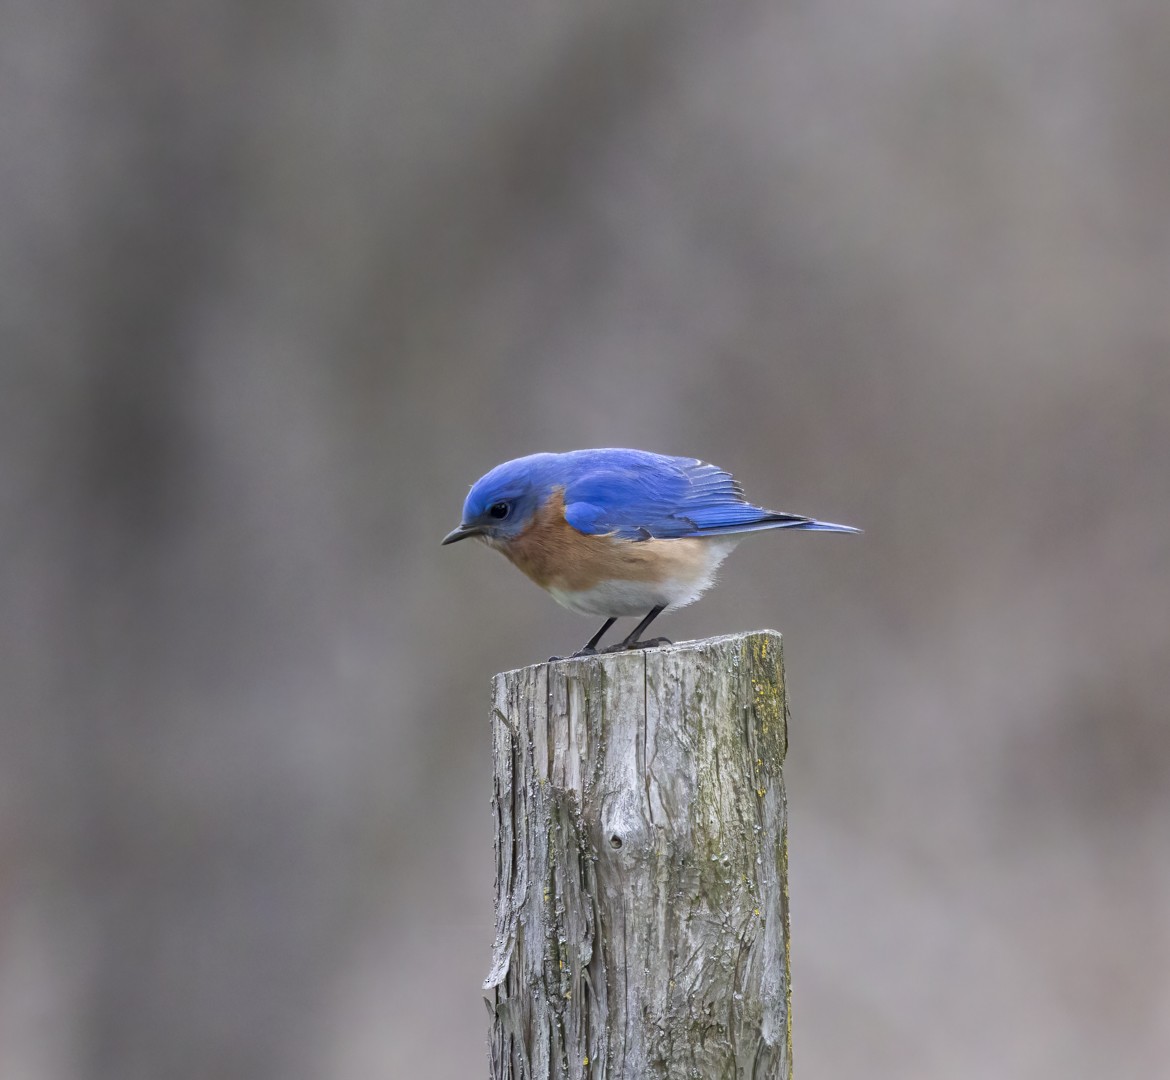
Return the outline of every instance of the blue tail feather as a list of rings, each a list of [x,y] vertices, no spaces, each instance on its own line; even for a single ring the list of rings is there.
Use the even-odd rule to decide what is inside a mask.
[[[818,531],[848,534],[860,534],[862,530],[850,526],[793,515],[765,512],[755,520],[720,523],[701,525],[692,532],[684,534],[692,537],[741,534],[780,529],[788,529],[804,531]]]
[[[794,527],[809,531],[821,531],[852,534],[859,534],[863,531],[857,528],[845,525],[819,521],[812,519],[806,523]]]

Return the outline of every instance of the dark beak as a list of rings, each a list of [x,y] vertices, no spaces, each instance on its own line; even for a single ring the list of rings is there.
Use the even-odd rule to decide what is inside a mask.
[[[484,531],[483,527],[479,526],[466,526],[462,524],[445,536],[441,542],[442,546],[474,536],[481,535]]]

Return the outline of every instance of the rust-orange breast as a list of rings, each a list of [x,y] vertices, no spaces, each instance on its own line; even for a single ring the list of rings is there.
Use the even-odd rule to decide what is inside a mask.
[[[519,569],[542,587],[575,592],[591,589],[602,581],[619,580],[660,582],[679,577],[690,577],[704,562],[703,541],[695,539],[651,540],[639,541],[620,539],[609,534],[591,535],[580,533],[564,519],[564,491],[558,489],[537,513],[528,528],[515,539],[497,546]]]

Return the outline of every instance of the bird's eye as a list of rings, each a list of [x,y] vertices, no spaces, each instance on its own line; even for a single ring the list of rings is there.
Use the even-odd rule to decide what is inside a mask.
[[[490,507],[488,512],[491,517],[502,520],[508,516],[510,509],[509,503],[502,501],[494,504]]]

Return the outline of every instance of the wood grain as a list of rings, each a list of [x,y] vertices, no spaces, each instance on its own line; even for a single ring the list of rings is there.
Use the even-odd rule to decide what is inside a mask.
[[[538,665],[498,675],[493,684],[494,809],[496,837],[497,934],[488,978],[492,1080],[563,1078],[785,1078],[791,1076],[786,811],[782,772],[787,730],[780,635],[763,631],[634,652]]]

